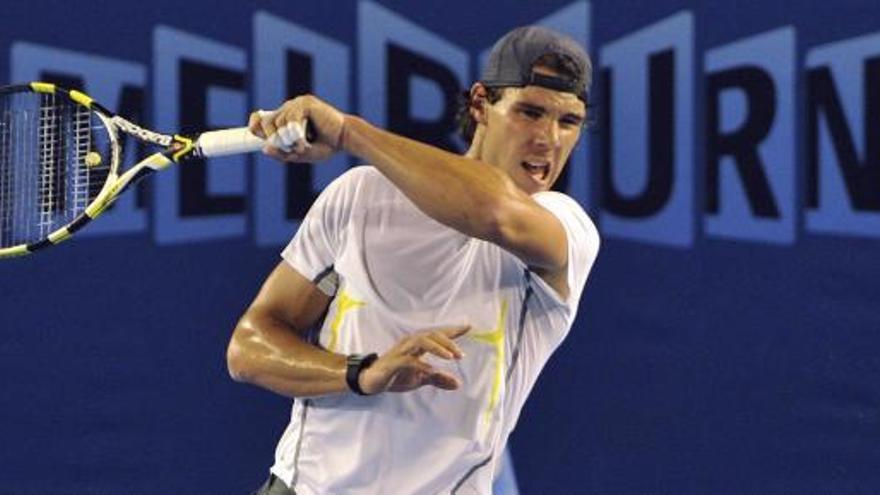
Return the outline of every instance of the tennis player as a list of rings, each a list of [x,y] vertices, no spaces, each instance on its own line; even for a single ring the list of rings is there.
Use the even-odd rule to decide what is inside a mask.
[[[312,143],[297,141],[289,151],[269,146],[265,153],[287,162],[319,162],[338,152],[347,152],[371,164],[347,170],[322,192],[235,330],[227,354],[232,377],[295,399],[290,422],[279,443],[269,477],[259,494],[489,494],[507,439],[542,368],[570,330],[584,286],[599,249],[599,235],[585,212],[571,197],[549,190],[563,170],[584,126],[592,69],[589,57],[575,41],[548,29],[527,26],[508,33],[495,44],[482,78],[471,87],[461,113],[462,129],[471,146],[463,157],[383,130],[309,95],[288,101],[270,116],[252,115],[250,129],[264,138],[308,119],[317,131]]]

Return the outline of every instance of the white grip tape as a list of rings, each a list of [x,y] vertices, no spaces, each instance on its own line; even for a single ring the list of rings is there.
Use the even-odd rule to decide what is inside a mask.
[[[280,149],[285,152],[290,152],[298,141],[303,141],[308,148],[309,144],[306,140],[305,126],[303,122],[287,122],[286,126],[276,129],[276,132],[269,136],[268,141],[272,146]],[[274,118],[275,111],[258,110],[258,114],[262,120]]]
[[[285,126],[277,129],[276,133],[270,136],[269,140],[271,144],[285,151],[290,151],[298,141],[305,141],[305,134],[304,127],[302,124],[295,122],[288,122]],[[306,146],[309,146],[306,141]]]
[[[197,145],[201,156],[210,157],[224,156],[234,154],[246,153],[260,150],[266,145],[266,141],[254,135],[245,127],[206,132],[199,136]],[[305,124],[298,122],[289,122],[284,126],[280,128],[268,138],[267,143],[286,152],[290,152],[298,141],[304,141],[306,146],[310,144],[306,141]],[[275,112],[261,110],[257,111],[262,119],[271,118]]]
[[[263,139],[253,135],[246,127],[206,132],[199,136],[198,145],[201,155],[207,157],[213,157],[252,152],[260,150],[264,147],[265,143]]]

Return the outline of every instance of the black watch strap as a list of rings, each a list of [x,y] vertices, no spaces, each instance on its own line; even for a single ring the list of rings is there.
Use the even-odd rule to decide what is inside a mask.
[[[377,353],[369,354],[352,354],[347,356],[346,363],[346,382],[349,388],[358,395],[369,395],[360,388],[359,379],[360,373],[374,363],[379,358]]]

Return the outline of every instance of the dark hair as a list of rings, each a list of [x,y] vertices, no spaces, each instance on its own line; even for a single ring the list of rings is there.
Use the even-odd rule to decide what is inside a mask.
[[[473,102],[471,97],[470,90],[465,90],[459,96],[456,117],[460,134],[465,143],[471,145],[477,124],[470,111]],[[539,66],[551,69],[559,73],[562,77],[573,78],[579,77],[577,66],[568,57],[553,53],[548,53],[538,58],[531,67]],[[489,104],[493,104],[500,100],[503,95],[504,87],[486,87],[486,99]],[[589,103],[585,101],[585,106],[589,108]]]

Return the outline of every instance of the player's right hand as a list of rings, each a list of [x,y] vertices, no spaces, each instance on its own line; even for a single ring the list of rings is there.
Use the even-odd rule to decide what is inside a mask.
[[[359,382],[362,390],[369,395],[384,392],[405,392],[427,385],[447,390],[454,390],[460,387],[460,380],[449,372],[437,369],[421,359],[426,353],[444,359],[460,359],[465,356],[454,340],[466,334],[470,329],[469,325],[427,330],[415,333],[406,337],[381,356],[369,367],[360,374]]]
[[[314,95],[302,95],[285,102],[277,109],[270,111],[256,111],[251,114],[248,126],[252,134],[268,141],[263,151],[270,156],[284,162],[317,163],[328,159],[341,149],[341,140],[345,118],[345,114]],[[308,121],[315,132],[314,141],[307,141],[305,130]],[[296,127],[296,131],[290,128],[291,124]]]

